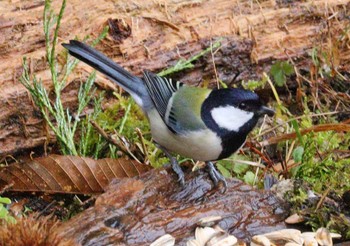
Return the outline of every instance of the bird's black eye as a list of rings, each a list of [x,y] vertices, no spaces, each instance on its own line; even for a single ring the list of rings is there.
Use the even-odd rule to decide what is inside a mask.
[[[247,104],[243,102],[242,101],[239,105],[239,108],[243,110],[246,110],[247,108]]]

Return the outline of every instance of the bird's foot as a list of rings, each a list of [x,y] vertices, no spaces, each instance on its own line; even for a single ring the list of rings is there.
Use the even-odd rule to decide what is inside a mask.
[[[171,166],[173,170],[177,175],[178,177],[178,181],[181,185],[183,188],[185,185],[185,177],[184,173],[178,163],[177,159],[170,154],[167,150],[157,143],[155,143],[157,147],[163,151],[165,155],[169,158]]]
[[[178,163],[177,159],[175,157],[171,157],[170,159],[171,165],[172,168],[177,175],[178,177],[178,182],[182,185],[180,186],[185,186],[185,177],[184,173],[181,168],[179,164]]]
[[[218,186],[219,182],[221,181],[224,187],[223,193],[225,193],[225,192],[227,188],[227,183],[225,179],[222,175],[215,167],[213,163],[209,161],[210,162],[206,162],[206,167],[210,177],[212,180],[215,186]]]

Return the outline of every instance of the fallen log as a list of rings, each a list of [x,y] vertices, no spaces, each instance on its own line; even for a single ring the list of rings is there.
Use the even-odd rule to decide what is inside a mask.
[[[202,218],[210,216],[219,216],[223,218],[217,223],[222,229],[242,240],[248,242],[254,235],[282,229],[286,227],[283,221],[288,212],[286,204],[275,196],[272,192],[257,190],[236,179],[229,179],[226,193],[222,194],[219,189],[213,187],[212,182],[207,174],[201,170],[186,174],[186,186],[181,188],[171,167],[158,169],[154,169],[136,178],[129,178],[117,180],[110,185],[106,192],[97,198],[95,206],[84,211],[58,227],[56,233],[60,239],[73,241],[79,245],[148,245],[164,234],[170,234],[176,238],[176,245],[185,245],[186,241],[194,237],[194,232],[198,221]]]

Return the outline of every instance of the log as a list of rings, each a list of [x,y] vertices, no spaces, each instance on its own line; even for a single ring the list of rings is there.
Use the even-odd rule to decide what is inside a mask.
[[[310,58],[308,53],[313,46],[323,47],[330,44],[330,37],[343,34],[349,22],[349,0],[278,1],[274,0],[258,1],[219,0],[215,1],[180,0],[148,1],[139,0],[114,2],[106,0],[92,1],[69,0],[67,5],[59,34],[59,42],[65,42],[77,36],[81,39],[86,35],[97,37],[105,25],[109,25],[111,29],[108,36],[97,48],[134,73],[138,75],[145,69],[156,72],[166,67],[172,66],[181,58],[187,58],[205,48],[219,37],[224,37],[223,46],[219,51],[196,61],[195,68],[174,75],[175,78],[194,85],[209,81],[215,86],[216,76],[228,84],[260,77],[263,71],[267,71],[273,60],[290,58],[303,61]],[[48,133],[40,115],[34,106],[27,91],[19,82],[22,69],[21,60],[24,55],[30,59],[31,72],[41,79],[47,88],[51,88],[50,74],[46,63],[42,19],[44,2],[24,1],[0,1],[0,34],[0,158],[37,147],[55,140]],[[85,65],[81,65],[70,79],[73,86],[67,86],[63,100],[66,106],[74,109],[77,83],[84,80],[87,75],[86,71],[92,71]],[[350,55],[349,46],[340,44],[337,64],[345,69],[349,67]],[[115,86],[99,74],[96,83],[103,88],[110,88]],[[58,11],[61,1],[53,1],[53,8]],[[60,55],[63,48],[58,44],[57,49]],[[61,55],[57,58],[62,61]]]
[[[288,214],[288,208],[284,202],[279,199],[271,192],[257,190],[236,179],[229,179],[226,193],[222,194],[219,189],[214,188],[208,174],[200,170],[190,173],[190,169],[186,171],[186,185],[182,188],[177,181],[177,177],[168,165],[168,168],[154,169],[137,178],[129,178],[117,180],[110,185],[106,192],[97,198],[95,205],[60,225],[55,232],[55,237],[63,241],[67,240],[83,246],[94,245],[148,245],[165,234],[169,234],[176,238],[176,245],[185,245],[188,240],[194,237],[194,232],[200,219],[210,216],[222,216],[218,224],[222,229],[242,240],[247,242],[255,235],[286,228],[283,220]]]

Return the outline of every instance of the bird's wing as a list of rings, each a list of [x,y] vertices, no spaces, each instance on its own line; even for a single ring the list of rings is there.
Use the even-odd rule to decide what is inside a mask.
[[[164,122],[171,131],[176,134],[180,134],[189,131],[194,131],[205,128],[205,125],[201,118],[201,106],[210,91],[206,89],[185,86],[183,83],[173,81],[169,79],[161,77],[146,71],[144,74],[144,78],[146,86],[157,110]]]

